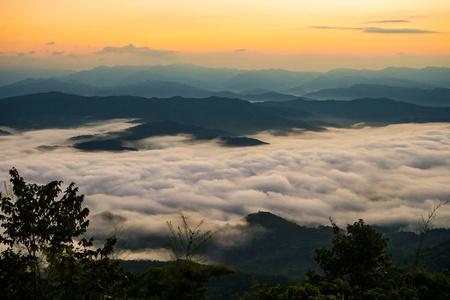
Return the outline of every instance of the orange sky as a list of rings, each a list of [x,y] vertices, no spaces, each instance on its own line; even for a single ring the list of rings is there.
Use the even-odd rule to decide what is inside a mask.
[[[241,53],[233,51],[244,48],[246,52],[273,55],[334,55],[376,57],[404,56],[427,57],[436,65],[436,57],[441,57],[437,64],[450,65],[450,5],[448,0],[431,0],[426,2],[421,0],[372,1],[290,0],[265,1],[259,0],[172,0],[168,1],[136,0],[127,1],[117,0],[76,1],[60,0],[1,0],[0,5],[0,52],[11,61],[11,56],[21,55],[21,59],[27,58],[49,60],[54,56],[53,65],[68,63],[75,57],[82,58],[85,65],[102,61],[98,53],[94,58],[90,56],[108,46],[121,47],[132,44],[136,47],[147,47],[151,49],[176,51],[183,54],[175,60],[200,60],[192,57],[199,53],[216,53],[216,61],[210,57],[210,63],[228,63],[223,53],[234,54],[226,56],[236,65]],[[124,55],[133,56],[130,52],[118,54],[104,53],[110,55],[105,60],[113,62],[111,55],[115,55],[118,63],[125,62]],[[262,60],[268,60],[262,55],[254,55]],[[147,57],[149,63],[159,60]],[[135,59],[128,62],[134,64],[139,62]]]

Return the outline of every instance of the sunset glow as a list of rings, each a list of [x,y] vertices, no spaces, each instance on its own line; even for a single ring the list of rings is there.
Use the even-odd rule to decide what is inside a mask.
[[[437,0],[426,4],[422,1],[379,1],[372,3],[357,1],[336,2],[327,0],[315,1],[200,1],[158,1],[136,0],[130,2],[101,0],[95,1],[21,1],[5,0],[0,3],[1,16],[0,51],[3,57],[20,55],[38,59],[60,55],[58,65],[68,64],[62,58],[81,56],[85,59],[106,47],[123,47],[127,45],[191,54],[200,53],[233,53],[226,59],[220,54],[208,63],[220,62],[226,65],[227,61],[238,61],[240,52],[298,55],[340,55],[385,57],[403,55],[426,57],[437,57],[440,65],[449,65],[450,45],[450,6],[446,0]],[[267,58],[261,57],[260,62]]]

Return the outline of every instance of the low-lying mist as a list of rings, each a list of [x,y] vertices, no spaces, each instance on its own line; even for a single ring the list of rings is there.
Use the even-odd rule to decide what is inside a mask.
[[[393,125],[376,128],[342,129],[330,128],[324,132],[303,132],[282,136],[263,133],[252,136],[271,144],[262,146],[233,148],[220,146],[214,141],[193,143],[187,136],[154,137],[140,142],[146,150],[127,152],[82,152],[71,148],[67,140],[73,136],[117,130],[132,126],[121,119],[113,122],[72,129],[61,129],[14,132],[6,128],[1,128],[14,134],[0,137],[0,181],[9,182],[8,170],[15,166],[26,181],[43,184],[53,180],[63,180],[66,185],[74,181],[85,196],[85,204],[91,211],[90,233],[97,235],[108,234],[116,227],[120,227],[127,237],[164,236],[167,232],[166,220],[176,221],[180,209],[193,223],[205,218],[206,225],[214,229],[227,228],[217,239],[228,244],[246,239],[238,233],[244,224],[243,217],[251,212],[268,211],[300,224],[310,226],[322,224],[328,225],[330,216],[342,227],[362,217],[369,224],[400,224],[413,229],[431,205],[448,198],[450,177],[450,123]],[[434,225],[440,227],[450,227],[450,207],[443,206]],[[151,252],[135,252],[131,258],[165,258],[165,254],[158,250]],[[154,248],[144,243],[139,248]]]

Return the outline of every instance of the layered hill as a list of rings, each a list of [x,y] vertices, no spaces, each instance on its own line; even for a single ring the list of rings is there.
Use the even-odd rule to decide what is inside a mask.
[[[366,98],[364,99],[358,99],[347,101],[330,100],[318,101],[299,99],[289,101],[277,102],[264,102],[259,105],[270,107],[280,107],[293,109],[297,109],[309,112],[319,119],[344,126],[348,126],[357,123],[363,122],[372,125],[383,125],[399,123],[450,122],[450,107],[427,107],[384,98]]]
[[[386,98],[426,106],[446,107],[450,106],[450,89],[442,88],[437,88],[429,90],[418,88],[411,88],[383,85],[365,84],[358,84],[348,88],[326,89],[306,94],[305,97],[308,97],[321,100],[349,100],[363,98]]]
[[[329,247],[333,237],[333,230],[331,226],[308,227],[299,225],[269,212],[259,212],[247,215],[244,219],[246,225],[240,228],[242,236],[247,238],[239,243],[224,247],[221,243],[216,243],[214,237],[207,246],[211,261],[222,262],[242,272],[249,272],[254,271],[258,274],[282,275],[298,279],[304,276],[306,270],[310,269],[320,272],[320,268],[314,260],[315,249]],[[419,266],[423,267],[432,272],[439,272],[450,267],[450,256],[448,250],[450,239],[450,229],[431,229],[426,233],[423,243],[419,262]],[[397,226],[372,226],[379,232],[389,239],[388,251],[392,256],[393,264],[408,269],[414,261],[420,237],[417,233],[406,231]],[[142,242],[143,237],[139,236],[140,241],[129,240],[134,249],[167,247],[167,241],[161,236],[154,236],[145,238],[146,242]],[[340,230],[345,230],[347,225],[343,224]]]
[[[329,100],[317,101],[298,99],[287,101],[273,101],[253,103],[244,100],[219,97],[197,98],[186,98],[178,97],[159,99],[128,96],[94,97],[86,97],[52,92],[9,98],[0,100],[0,104],[7,113],[1,116],[0,125],[19,129],[68,127],[81,125],[90,122],[121,118],[139,119],[141,123],[152,123],[166,120],[205,128],[232,132],[239,135],[254,133],[267,130],[290,130],[295,127],[307,130],[320,130],[320,126],[348,126],[363,122],[370,125],[381,125],[416,122],[450,122],[450,107],[428,107],[382,98],[378,99],[370,98],[342,101]]]
[[[148,80],[139,83],[109,87],[101,87],[75,82],[67,82],[51,78],[49,79],[29,79],[12,84],[0,86],[0,98],[5,98],[39,93],[58,92],[83,96],[120,96],[124,95],[129,96],[166,98],[179,96],[189,98],[226,97],[254,101],[278,101],[291,100],[298,97],[292,95],[273,92],[266,92],[241,94],[225,91],[217,92],[199,88],[178,82],[157,80]]]
[[[271,108],[258,105],[242,100],[216,97],[197,99],[176,97],[164,99],[127,96],[99,97],[85,97],[53,92],[49,93],[35,94],[5,99],[0,99],[0,106],[9,113],[0,117],[0,125],[21,129],[77,126],[89,122],[120,118],[137,119],[144,123],[149,123],[167,120],[183,124],[188,124],[210,129],[217,129],[242,134],[253,133],[271,129],[288,130],[295,127],[310,130],[320,130],[301,119],[312,114],[295,109],[295,114],[283,108]]]

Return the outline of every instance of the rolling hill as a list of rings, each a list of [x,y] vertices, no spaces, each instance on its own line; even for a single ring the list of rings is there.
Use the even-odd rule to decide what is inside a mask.
[[[275,129],[288,130],[294,127],[310,130],[319,130],[319,128],[302,121],[302,117],[310,114],[299,110],[287,117],[288,113],[285,108],[270,108],[237,99],[214,97],[197,99],[177,97],[164,99],[127,96],[97,97],[85,97],[60,93],[53,92],[9,98],[0,100],[0,104],[4,110],[9,112],[0,118],[0,126],[7,126],[20,129],[67,127],[77,126],[89,122],[106,120],[118,118],[128,118],[139,119],[145,123],[167,120],[183,124],[195,125],[209,129],[217,129],[242,134],[254,133],[259,131]]]
[[[321,100],[349,100],[363,98],[386,98],[420,105],[429,106],[446,107],[450,106],[450,89],[442,88],[438,88],[430,90],[415,88],[382,85],[366,84],[357,84],[348,88],[326,89],[306,94],[305,97],[308,97]]]

